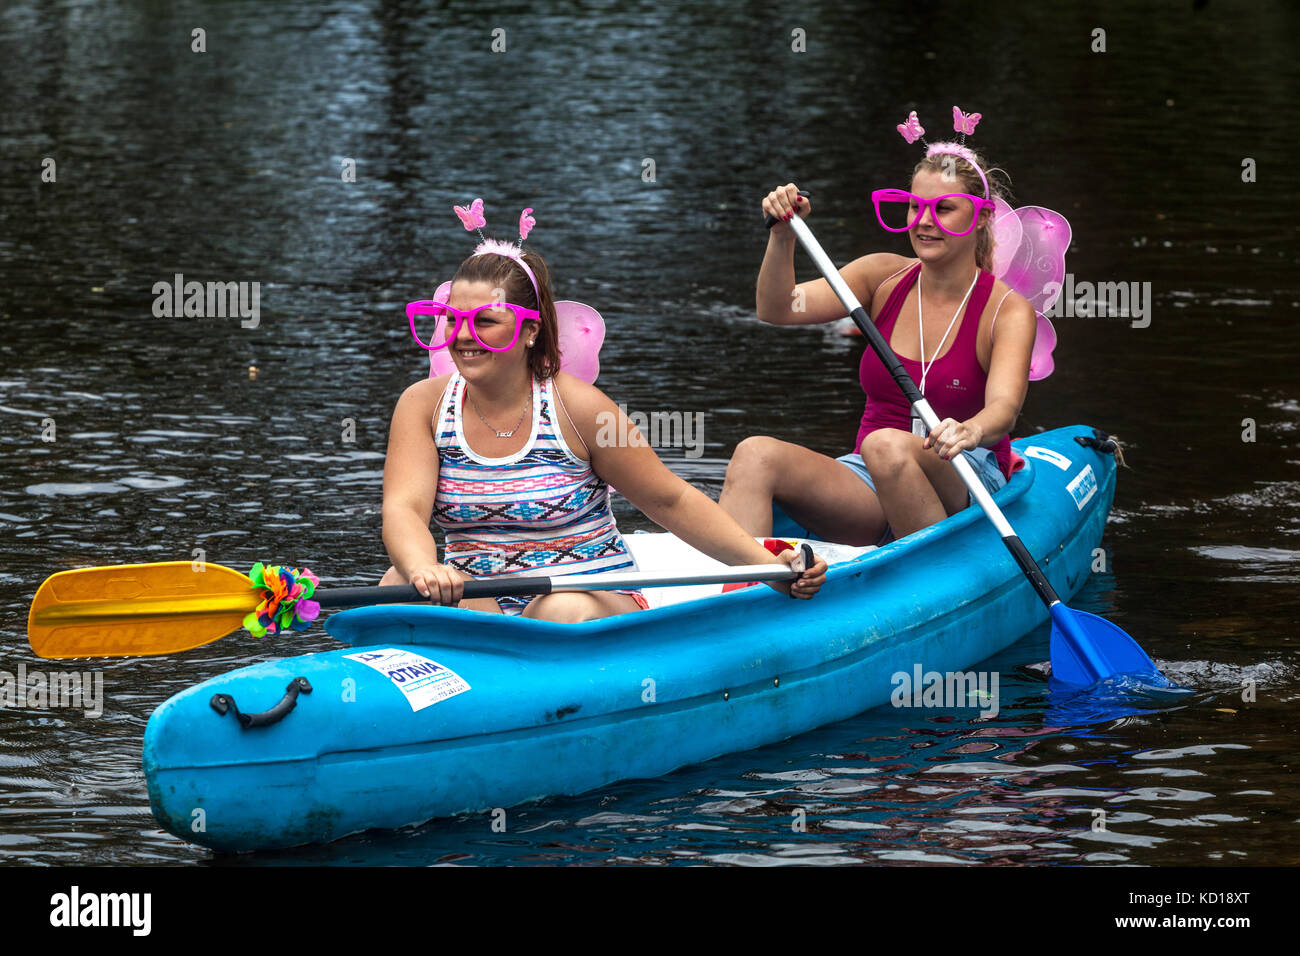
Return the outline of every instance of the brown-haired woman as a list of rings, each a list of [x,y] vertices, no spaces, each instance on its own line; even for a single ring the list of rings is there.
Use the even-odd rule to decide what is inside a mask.
[[[464,579],[498,575],[594,573],[635,568],[609,508],[610,484],[654,521],[703,553],[727,564],[791,563],[794,550],[774,557],[711,499],[669,471],[618,407],[599,389],[561,370],[557,319],[548,268],[539,255],[515,252],[480,252],[463,261],[452,281],[446,305],[463,312],[478,310],[471,321],[458,321],[449,349],[457,372],[423,380],[407,388],[394,410],[384,474],[383,538],[392,563],[380,584],[411,583],[437,603],[558,621],[584,621],[647,607],[637,590],[557,592],[534,598],[461,599]],[[795,583],[777,582],[770,586],[796,597],[811,598],[824,582],[826,563],[819,558]],[[431,516],[447,534],[446,561],[440,563],[430,527]]]
[[[862,358],[860,377],[867,400],[854,449],[838,459],[764,435],[741,441],[728,467],[720,503],[750,534],[770,534],[774,502],[802,527],[827,540],[856,545],[882,544],[930,525],[969,505],[968,490],[948,460],[963,452],[992,493],[1022,464],[1011,455],[1009,436],[1026,395],[1037,319],[1028,301],[993,276],[992,211],[970,198],[992,200],[998,192],[964,156],[940,152],[921,161],[912,172],[910,212],[903,210],[915,259],[888,253],[866,254],[840,271],[942,420],[928,435],[871,349]],[[794,285],[792,215],[808,216],[811,205],[792,182],[766,195],[762,211],[776,218],[758,280],[755,303],[760,320],[779,325],[826,323],[844,316],[844,309],[825,278]],[[982,167],[987,165],[970,150],[965,151]]]

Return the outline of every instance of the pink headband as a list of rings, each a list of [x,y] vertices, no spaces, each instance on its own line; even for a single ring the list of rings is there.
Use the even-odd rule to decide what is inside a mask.
[[[895,127],[909,144],[919,139],[927,146],[926,158],[938,154],[950,154],[958,156],[968,162],[978,173],[984,186],[985,198],[992,198],[986,176],[976,161],[974,154],[964,144],[965,136],[974,133],[975,127],[982,118],[982,113],[965,114],[955,105],[953,108],[954,130],[961,135],[961,142],[948,141],[932,144],[926,144],[924,138],[925,130],[921,127],[915,111],[911,111],[906,122]]]
[[[516,262],[523,270],[530,280],[534,289],[536,301],[541,302],[538,283],[533,272],[522,256],[521,247],[505,241],[490,239],[485,239],[475,249],[473,255],[478,256],[493,254],[509,258]]]

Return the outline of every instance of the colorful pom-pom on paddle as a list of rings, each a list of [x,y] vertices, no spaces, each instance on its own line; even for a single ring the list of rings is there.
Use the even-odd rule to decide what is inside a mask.
[[[268,566],[258,561],[248,574],[251,587],[262,591],[262,599],[255,610],[244,618],[243,626],[256,637],[280,633],[287,629],[306,631],[319,614],[320,604],[311,600],[319,580],[309,569],[293,569],[277,566]]]

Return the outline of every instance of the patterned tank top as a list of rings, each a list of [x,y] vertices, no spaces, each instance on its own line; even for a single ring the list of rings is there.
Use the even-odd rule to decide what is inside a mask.
[[[475,578],[582,574],[636,569],[611,512],[608,485],[568,448],[556,418],[552,379],[532,382],[532,418],[530,439],[518,453],[500,458],[483,458],[469,447],[463,430],[464,378],[455,372],[445,390],[434,425],[440,468],[432,517],[446,535],[445,563]],[[504,613],[519,614],[531,597],[502,597],[497,599]],[[631,594],[643,605],[639,591],[629,589],[618,592]]]

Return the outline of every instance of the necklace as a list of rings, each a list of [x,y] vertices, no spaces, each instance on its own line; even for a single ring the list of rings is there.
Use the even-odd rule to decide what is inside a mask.
[[[466,392],[466,396],[469,397],[470,402],[479,418],[498,438],[511,437],[521,426],[526,415],[531,405],[531,390],[529,394],[519,420],[514,428],[508,431],[499,431],[490,423],[486,419],[482,414],[473,398]]]
[[[918,325],[920,340],[921,367],[922,371],[921,380],[918,387],[924,396],[926,379],[928,372],[942,348],[957,319],[962,313],[980,275],[978,267],[974,278],[965,296],[955,312],[943,336],[933,352],[929,364],[925,359],[921,284],[922,274],[918,273],[917,280],[918,302]]]

